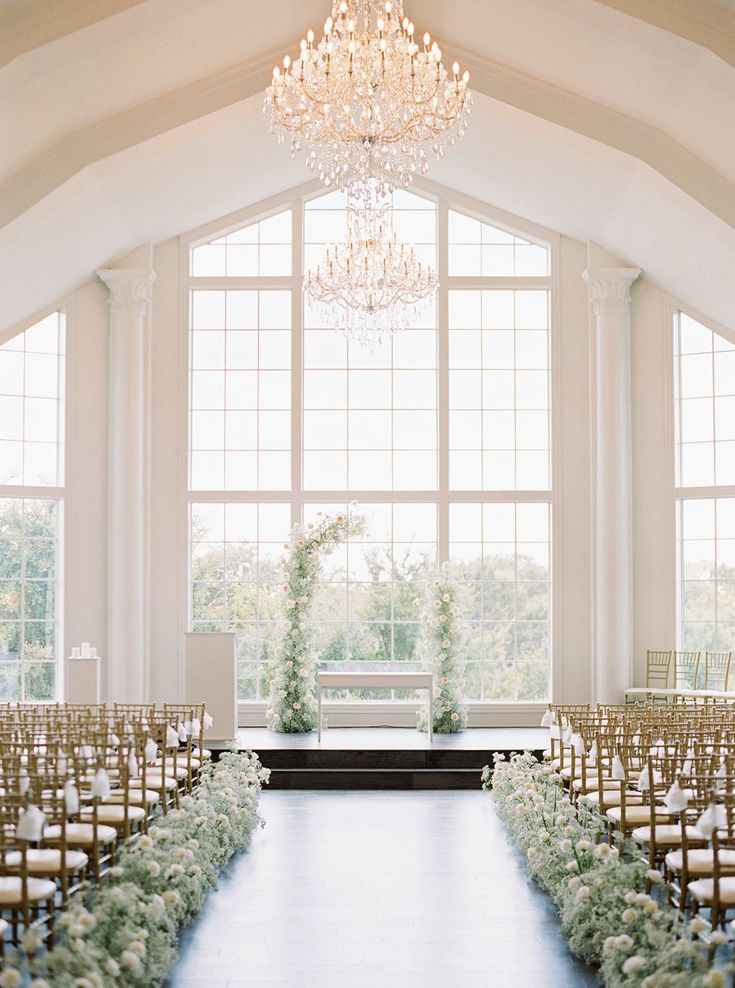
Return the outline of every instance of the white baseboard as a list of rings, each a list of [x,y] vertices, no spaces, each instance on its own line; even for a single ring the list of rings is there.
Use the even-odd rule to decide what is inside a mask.
[[[391,702],[369,701],[353,702],[335,701],[325,702],[323,708],[330,727],[402,727],[415,728],[418,705],[412,702],[398,701]],[[469,727],[538,727],[547,704],[521,702],[517,703],[469,703]],[[266,727],[266,703],[242,702],[238,706],[240,727]]]

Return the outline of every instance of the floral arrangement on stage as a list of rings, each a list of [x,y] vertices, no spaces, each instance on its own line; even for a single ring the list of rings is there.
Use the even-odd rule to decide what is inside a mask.
[[[552,896],[560,912],[563,932],[573,953],[586,962],[601,968],[602,982],[609,988],[634,985],[643,988],[725,988],[731,966],[712,968],[708,954],[729,938],[721,930],[712,930],[707,922],[697,916],[688,923],[667,903],[660,871],[648,869],[648,861],[632,846],[605,842],[606,825],[599,812],[581,799],[578,809],[573,806],[558,775],[550,765],[537,762],[530,753],[514,754],[508,762],[503,755],[496,755],[494,769],[486,766],[482,772],[483,789],[491,790],[499,813],[515,843],[525,852],[530,875]]]
[[[322,559],[350,537],[358,537],[366,532],[365,518],[354,513],[353,503],[348,514],[319,515],[319,523],[293,526],[285,564],[284,604],[286,627],[282,645],[277,647],[270,665],[270,700],[267,716],[268,726],[273,730],[286,733],[303,733],[313,730],[316,725],[315,669],[318,657],[313,648],[313,633],[308,623],[316,582],[321,571]]]
[[[462,698],[464,667],[464,635],[460,621],[460,609],[457,603],[457,588],[450,578],[448,564],[444,563],[439,575],[428,587],[425,608],[422,618],[422,632],[420,652],[423,658],[429,660],[434,675],[433,730],[439,733],[453,733],[463,730],[467,725],[467,708]],[[422,710],[418,723],[418,730],[427,730],[428,714]]]
[[[51,951],[42,947],[40,931],[31,929],[25,936],[22,948],[11,952],[0,978],[0,988],[16,988],[30,984],[31,988],[123,988],[162,985],[176,957],[175,945],[179,932],[200,911],[206,894],[216,886],[218,873],[233,854],[248,847],[253,830],[259,821],[258,808],[261,786],[271,775],[254,753],[227,752],[214,764],[204,765],[196,795],[181,797],[180,807],[157,819],[157,824],[121,853],[119,859],[100,888],[78,895],[58,920],[63,931]]]

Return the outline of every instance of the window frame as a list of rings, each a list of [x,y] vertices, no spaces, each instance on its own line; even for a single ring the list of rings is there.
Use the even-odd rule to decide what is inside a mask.
[[[55,592],[54,694],[51,700],[21,700],[21,702],[32,702],[40,705],[56,703],[65,699],[64,625],[65,609],[65,503],[68,467],[68,402],[70,337],[72,330],[73,302],[66,298],[43,308],[0,333],[0,346],[31,329],[50,315],[57,314],[62,321],[64,338],[62,374],[58,378],[59,385],[63,384],[63,396],[58,423],[58,448],[57,480],[61,477],[62,483],[50,486],[18,484],[6,485],[0,484],[0,499],[48,501],[55,504],[56,524],[55,557],[56,561]]]
[[[680,332],[680,317],[684,315],[715,335],[720,336],[735,347],[735,332],[681,303],[672,301],[670,305],[669,319],[671,354],[671,403],[673,428],[672,443],[672,482],[674,501],[675,531],[675,639],[678,650],[684,648],[684,630],[686,624],[697,623],[685,621],[684,604],[684,590],[685,578],[683,560],[683,547],[686,540],[682,531],[683,507],[685,502],[697,500],[712,500],[715,504],[715,553],[717,540],[716,501],[735,498],[735,484],[681,485],[682,430],[680,340],[675,342],[674,335]],[[719,578],[716,570],[711,578],[714,588],[714,622],[717,647],[721,647],[719,640],[718,590]],[[716,468],[714,460],[716,456],[715,431],[713,427],[713,474],[716,480]],[[714,418],[715,400],[715,389],[713,380],[712,395]]]
[[[180,475],[181,486],[180,525],[188,551],[190,504],[206,502],[288,502],[291,506],[291,524],[300,520],[303,504],[362,500],[376,503],[409,501],[437,504],[437,558],[440,563],[449,557],[449,512],[451,504],[486,502],[542,502],[550,505],[551,518],[549,699],[558,694],[560,686],[558,599],[562,568],[558,510],[561,499],[560,437],[558,433],[560,380],[557,356],[560,315],[559,235],[546,228],[422,178],[408,190],[434,201],[437,209],[437,271],[439,279],[437,306],[437,486],[435,490],[307,490],[303,488],[302,451],[303,383],[303,204],[328,192],[318,181],[311,181],[195,229],[179,238],[181,282],[181,329],[186,341],[182,349],[182,407],[184,423]],[[290,490],[262,491],[189,490],[190,406],[189,398],[190,354],[189,296],[192,289],[286,289],[291,291],[291,480]],[[450,490],[449,483],[449,291],[460,289],[542,289],[549,292],[549,385],[550,487],[546,490]],[[290,208],[292,212],[292,275],[255,277],[195,277],[190,274],[190,249]],[[550,267],[548,276],[448,276],[448,216],[453,209],[550,249]],[[181,569],[180,601],[187,631],[192,626],[189,552]],[[473,706],[501,707],[539,706],[541,701],[472,701]],[[240,707],[265,709],[266,701],[240,701]]]

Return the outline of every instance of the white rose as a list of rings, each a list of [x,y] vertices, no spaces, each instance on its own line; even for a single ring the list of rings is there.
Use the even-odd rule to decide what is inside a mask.
[[[634,955],[628,958],[627,958],[622,967],[622,971],[627,975],[634,974],[645,968],[647,963],[645,959],[638,955]]]
[[[629,924],[634,923],[638,915],[637,911],[631,908],[627,908],[627,909],[623,911],[621,918],[624,923]]]
[[[0,975],[0,988],[19,988],[22,984],[22,976],[18,970],[14,968],[6,968]]]
[[[161,870],[160,865],[155,861],[150,861],[147,866],[147,870],[148,874],[152,877],[159,877]]]

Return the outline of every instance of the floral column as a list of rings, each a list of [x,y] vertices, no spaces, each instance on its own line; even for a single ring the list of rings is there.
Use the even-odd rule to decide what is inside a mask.
[[[148,700],[148,685],[146,599],[147,563],[146,557],[147,427],[145,326],[150,307],[152,286],[156,276],[152,269],[102,269],[98,273],[110,292],[108,436],[108,575],[107,698],[112,702],[143,702]]]
[[[585,270],[583,277],[587,283],[593,318],[591,344],[592,365],[591,400],[593,451],[592,543],[594,580],[593,597],[593,681],[596,701],[615,703],[622,702],[624,689],[632,685],[632,582],[632,475],[630,371],[630,288],[641,272],[636,268],[600,268]]]

